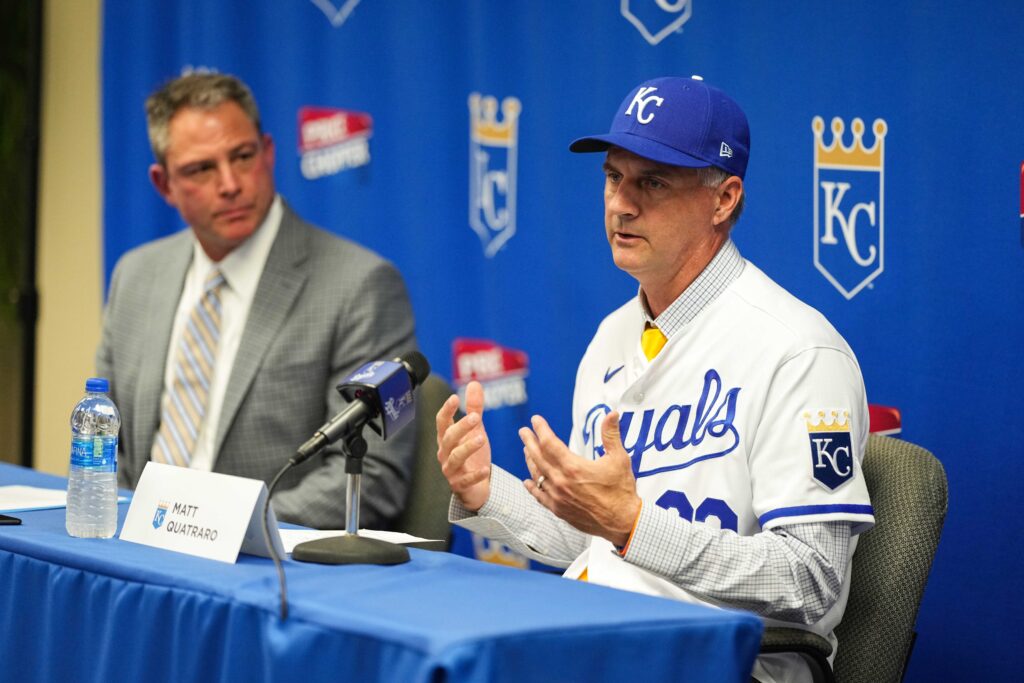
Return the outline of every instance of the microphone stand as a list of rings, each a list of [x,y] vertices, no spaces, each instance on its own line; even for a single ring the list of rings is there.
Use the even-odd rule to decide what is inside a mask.
[[[323,564],[359,564],[390,565],[401,564],[410,560],[408,550],[403,546],[376,539],[358,535],[363,455],[367,453],[367,444],[359,431],[341,441],[341,450],[346,459],[346,527],[344,535],[309,541],[296,545],[292,553],[292,560]]]

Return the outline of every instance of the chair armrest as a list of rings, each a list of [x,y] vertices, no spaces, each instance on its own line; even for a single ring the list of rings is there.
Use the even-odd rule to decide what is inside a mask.
[[[761,646],[761,652],[767,653],[788,652],[803,652],[826,659],[831,655],[832,646],[826,639],[815,633],[801,629],[778,627],[769,627],[764,630]]]
[[[832,652],[832,647],[829,641],[817,634],[801,629],[778,627],[771,627],[764,630],[760,651],[764,654],[779,653],[793,653],[801,656],[808,664],[814,681],[834,682],[834,677],[828,658]]]

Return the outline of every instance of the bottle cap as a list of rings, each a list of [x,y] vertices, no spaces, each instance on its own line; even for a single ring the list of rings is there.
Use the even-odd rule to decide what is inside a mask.
[[[85,387],[86,392],[98,392],[107,393],[109,390],[109,381],[105,378],[98,378],[94,377],[87,379]]]

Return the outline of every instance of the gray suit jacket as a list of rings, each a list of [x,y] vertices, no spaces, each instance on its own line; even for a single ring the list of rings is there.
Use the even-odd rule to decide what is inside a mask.
[[[416,348],[412,310],[402,278],[392,265],[363,247],[306,224],[285,205],[280,228],[262,273],[230,376],[215,439],[215,471],[270,481],[301,444],[346,405],[334,387],[365,362],[393,358]],[[159,423],[164,371],[174,315],[192,256],[192,241],[187,230],[131,250],[119,260],[112,278],[97,361],[98,374],[110,379],[112,396],[122,415],[118,472],[120,485],[134,488],[149,457]],[[331,447],[286,474],[279,484],[272,503],[279,519],[319,528],[345,528],[345,462],[338,449]],[[360,525],[384,529],[404,506],[413,460],[414,429],[405,429],[383,442],[369,429],[363,430],[370,447],[364,460]]]

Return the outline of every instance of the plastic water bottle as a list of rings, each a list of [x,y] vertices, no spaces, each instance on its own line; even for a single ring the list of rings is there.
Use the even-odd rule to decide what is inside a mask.
[[[71,416],[71,430],[72,440],[67,494],[66,529],[70,536],[86,538],[109,538],[115,534],[117,522],[117,437],[120,424],[119,412],[108,395],[109,383],[106,378],[88,378],[85,387],[86,394],[76,405]]]

